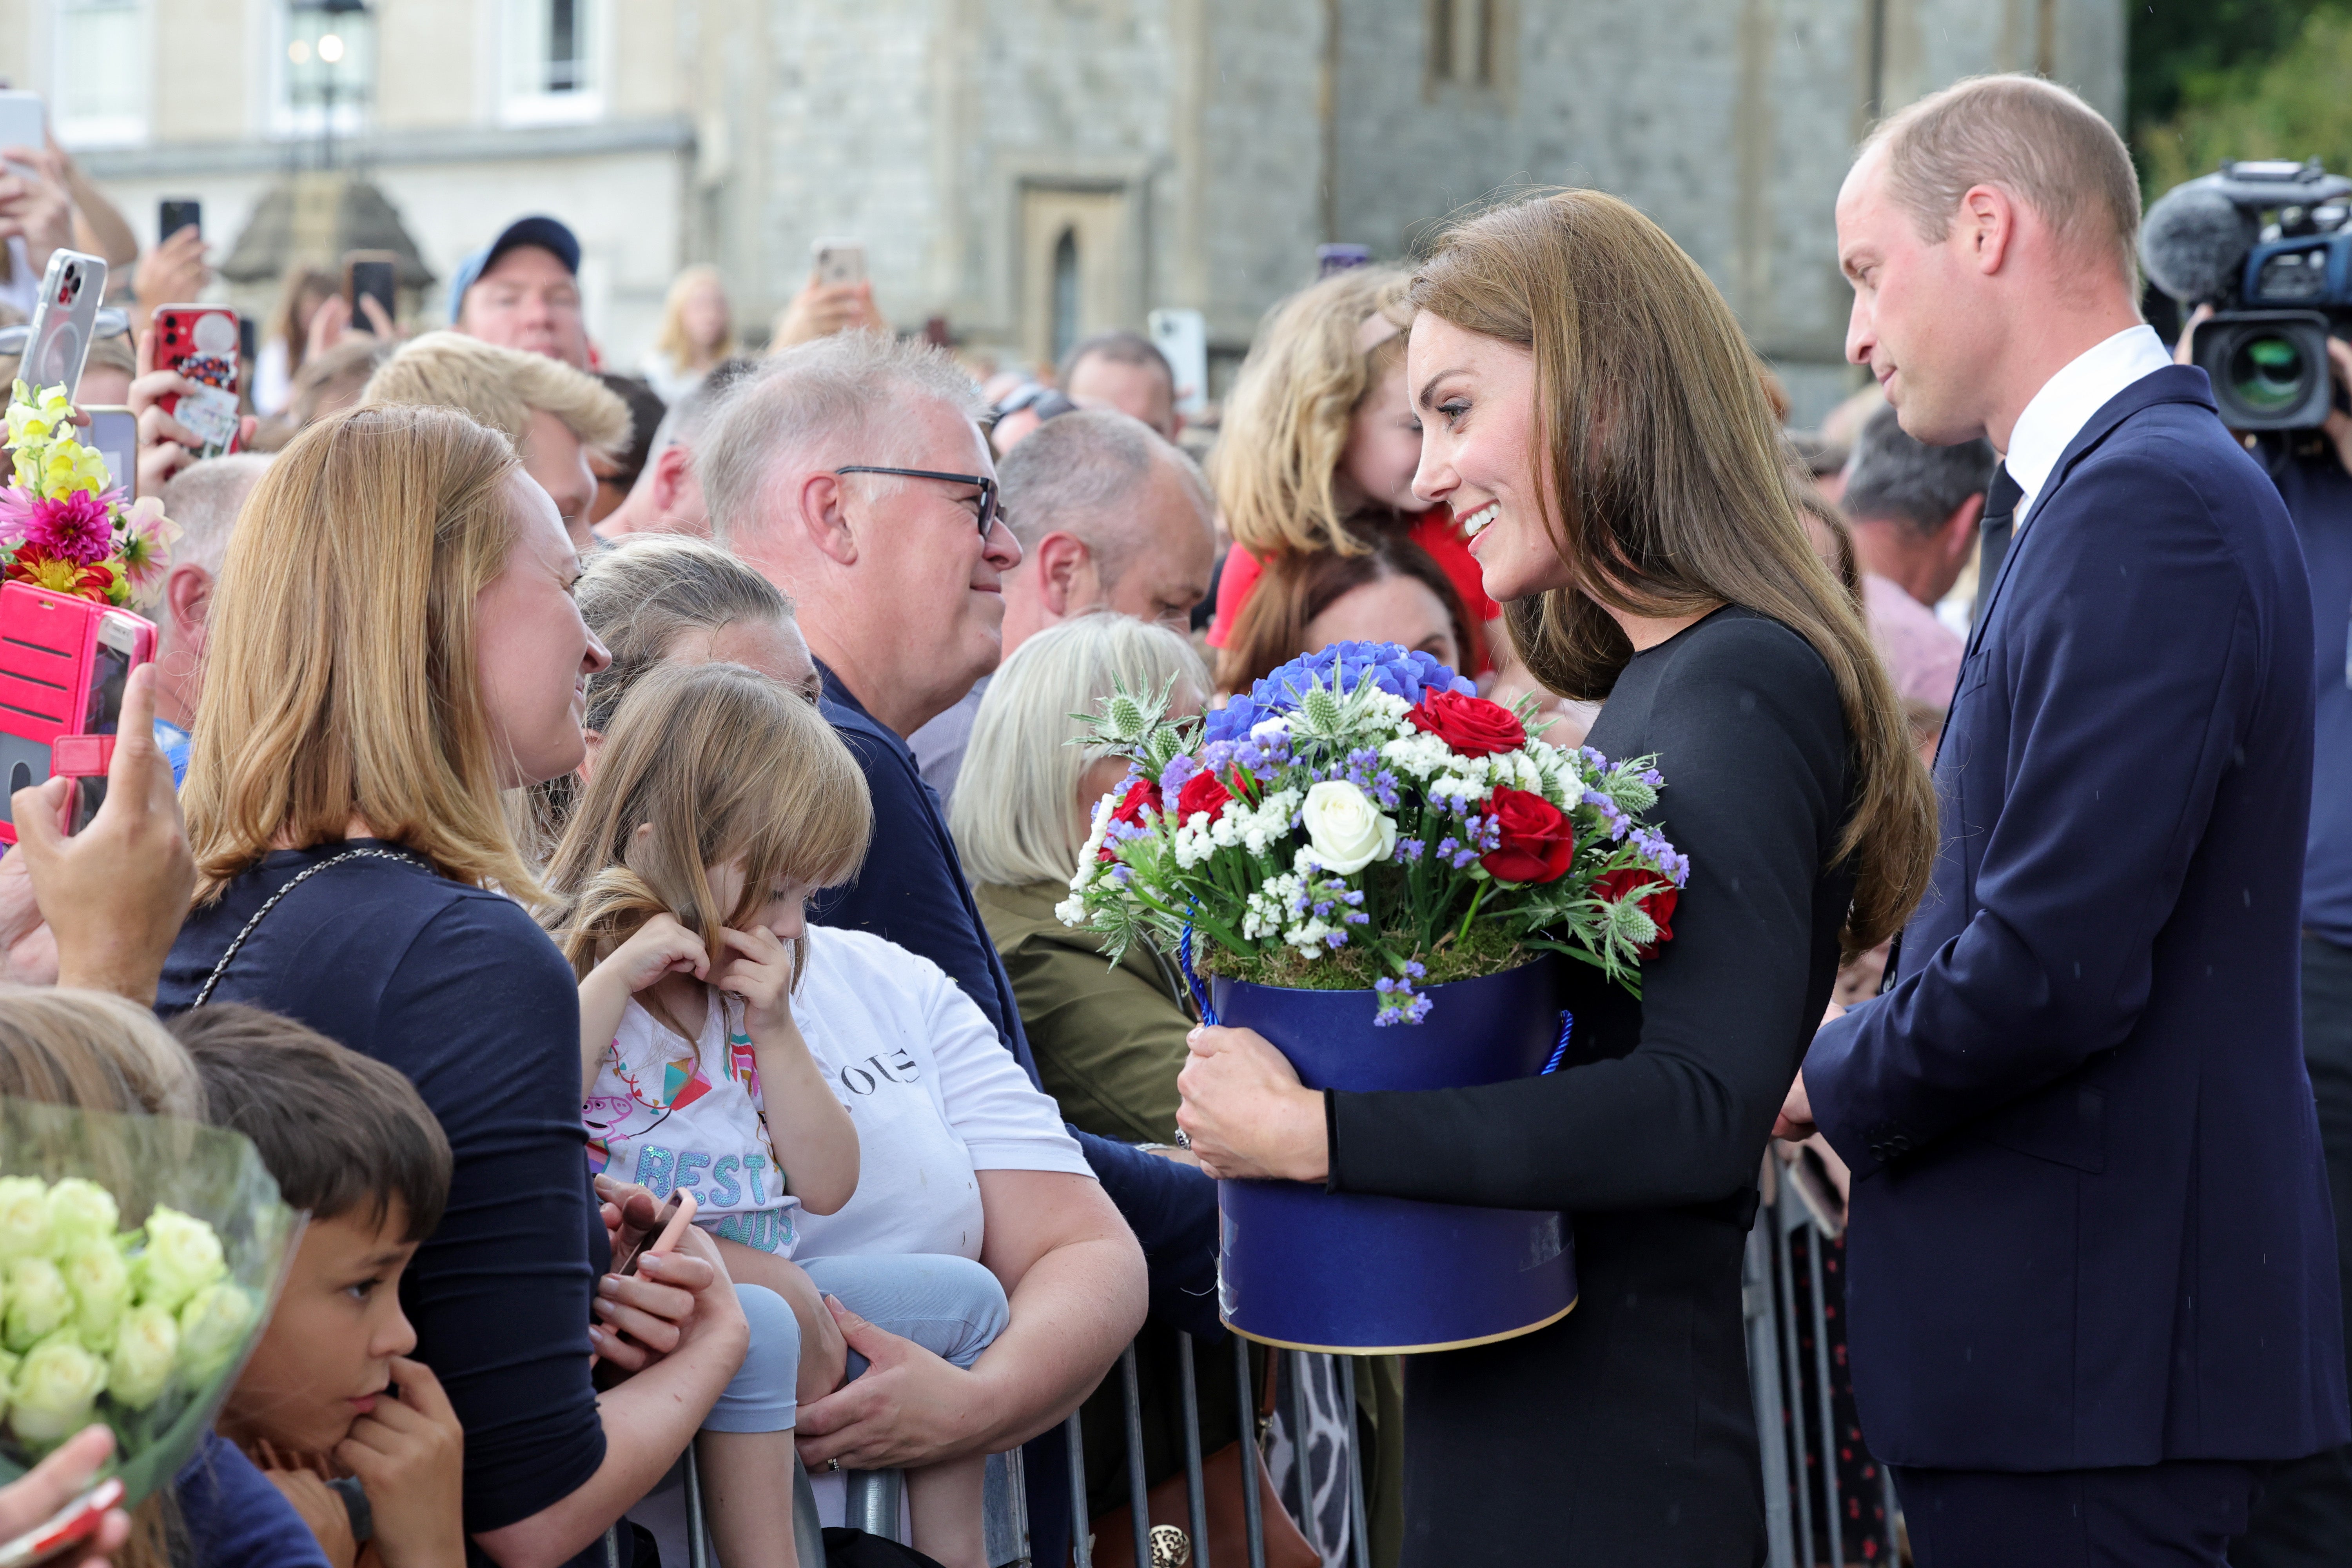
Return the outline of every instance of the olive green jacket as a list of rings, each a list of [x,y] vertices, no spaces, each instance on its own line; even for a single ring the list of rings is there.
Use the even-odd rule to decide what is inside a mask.
[[[1066,886],[1048,881],[1015,887],[985,884],[973,889],[982,920],[1005,965],[1045,1089],[1073,1125],[1104,1137],[1129,1141],[1172,1141],[1179,1098],[1175,1082],[1187,1057],[1186,1036],[1196,1022],[1174,963],[1146,943],[1134,944],[1117,966],[1108,965],[1096,933],[1065,927],[1052,911],[1069,894]]]

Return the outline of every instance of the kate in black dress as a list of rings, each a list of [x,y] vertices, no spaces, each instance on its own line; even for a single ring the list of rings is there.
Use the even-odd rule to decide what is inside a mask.
[[[1309,1092],[1270,1046],[1244,1029],[1197,1033],[1179,1121],[1218,1174],[1321,1181],[1339,1192],[1569,1213],[1581,1295],[1565,1320],[1512,1341],[1407,1359],[1405,1568],[1472,1563],[1732,1568],[1765,1561],[1764,1501],[1740,1308],[1741,1257],[1773,1122],[1830,997],[1841,951],[1871,947],[1907,915],[1934,854],[1932,795],[1855,605],[1808,548],[1758,365],[1721,297],[1660,229],[1613,197],[1573,191],[1492,211],[1449,234],[1416,279],[1407,379],[1425,429],[1417,491],[1454,510],[1531,672],[1558,693],[1607,700],[1587,742],[1614,761],[1652,754],[1665,782],[1652,818],[1691,862],[1665,942],[1643,966],[1641,999],[1570,963],[1575,1028],[1569,1064],[1551,1076],[1475,1089],[1403,1093]]]

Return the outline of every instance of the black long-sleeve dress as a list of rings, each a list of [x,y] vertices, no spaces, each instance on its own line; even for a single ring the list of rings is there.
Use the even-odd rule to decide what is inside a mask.
[[[1581,1299],[1567,1318],[1539,1332],[1482,1347],[1408,1358],[1405,1568],[1478,1563],[1724,1568],[1765,1561],[1763,1499],[1742,1329],[1740,1263],[1769,1132],[1831,993],[1853,875],[1825,868],[1850,809],[1851,744],[1832,676],[1812,647],[1785,626],[1735,605],[1632,658],[1587,742],[1614,760],[1654,752],[1666,783],[1654,819],[1692,862],[1666,943],[1644,967],[1641,1001],[1573,964],[1574,1062],[1549,1077],[1462,1090],[1332,1094],[1333,1190],[1570,1213]]]

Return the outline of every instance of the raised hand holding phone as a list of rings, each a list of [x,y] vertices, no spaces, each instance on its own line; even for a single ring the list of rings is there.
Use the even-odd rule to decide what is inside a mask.
[[[76,780],[63,775],[14,794],[11,805],[36,900],[57,941],[59,984],[110,991],[152,1006],[162,968],[193,895],[196,873],[169,765],[153,738],[153,667],[142,664],[131,671],[125,684],[105,799],[85,830],[68,835],[70,814],[79,793]]]

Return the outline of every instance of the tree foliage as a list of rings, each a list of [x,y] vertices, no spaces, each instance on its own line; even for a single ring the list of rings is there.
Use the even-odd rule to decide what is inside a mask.
[[[2225,159],[2320,157],[2332,171],[2352,170],[2352,19],[2348,0],[2190,0],[2136,16],[2132,57],[2134,146],[2149,195],[2158,195],[2188,178],[2210,172]]]

